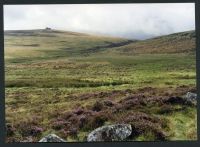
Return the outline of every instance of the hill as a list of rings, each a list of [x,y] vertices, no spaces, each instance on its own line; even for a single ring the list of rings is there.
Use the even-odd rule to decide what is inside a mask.
[[[194,53],[195,51],[195,31],[189,31],[187,32],[183,32],[167,35],[154,38],[136,42],[120,47],[114,49],[113,51],[117,53],[124,54],[132,55],[137,54],[149,54],[147,53],[153,54],[172,53]]]
[[[50,133],[54,133],[70,142],[76,141],[85,141],[89,133],[98,127],[109,124],[127,123],[132,125],[134,131],[128,141],[197,140],[197,113],[196,106],[192,105],[187,105],[182,98],[187,92],[196,92],[196,77],[195,42],[195,36],[193,31],[174,34],[163,36],[142,41],[102,36],[67,31],[51,30],[18,30],[16,31],[5,31],[5,87],[6,99],[5,97],[6,116],[7,142],[37,142],[44,136]]]
[[[98,55],[99,53],[107,55],[108,54],[121,54],[125,55],[148,54],[179,53],[194,53],[195,49],[195,32],[193,31],[184,32],[167,35],[141,41],[137,40],[130,40],[122,38],[102,36],[80,33],[67,31],[51,30],[39,29],[37,30],[21,30],[5,31],[5,37],[6,53],[5,60],[13,62],[22,62],[26,60],[47,59],[57,58],[61,57],[84,56],[94,55],[94,54]],[[33,55],[30,57],[29,55]]]
[[[117,38],[111,37],[93,35],[81,33],[72,32],[68,31],[48,30],[43,29],[45,30],[23,30],[9,31],[5,31],[5,44],[6,48],[5,53],[6,54],[5,58],[7,61],[10,60],[13,62],[17,62],[34,59],[35,60],[39,58],[48,59],[63,57],[80,56],[105,50],[106,48],[110,48],[125,45],[134,41],[121,38]],[[30,56],[31,53],[31,58]]]

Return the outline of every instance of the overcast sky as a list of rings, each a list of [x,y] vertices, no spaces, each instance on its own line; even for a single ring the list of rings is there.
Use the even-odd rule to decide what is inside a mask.
[[[13,30],[38,29],[42,29],[46,27],[50,27],[53,29],[65,30],[81,32],[94,33],[99,33],[105,35],[139,39],[144,39],[152,37],[157,36],[190,30],[195,30],[195,11],[193,3],[186,3],[184,4],[178,3],[176,4],[101,4],[95,5],[97,4],[61,5],[10,5],[4,6],[4,30]]]

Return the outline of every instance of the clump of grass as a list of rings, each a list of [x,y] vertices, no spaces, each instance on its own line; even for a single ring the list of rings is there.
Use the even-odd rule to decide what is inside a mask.
[[[104,125],[104,123],[109,119],[103,114],[99,113],[97,114],[92,117],[88,118],[88,119],[85,125],[84,124],[83,130],[91,130],[95,129]]]
[[[9,136],[13,136],[15,134],[16,128],[14,128],[11,124],[7,124],[6,127],[6,134],[9,138]]]
[[[17,126],[20,134],[24,137],[27,136],[36,136],[41,135],[44,130],[43,128],[37,126],[31,125],[30,127],[30,124],[25,123],[21,123],[23,124],[20,124]]]
[[[101,102],[97,101],[98,102],[95,102],[92,108],[93,111],[97,111],[98,112],[102,110],[103,108],[103,104]]]

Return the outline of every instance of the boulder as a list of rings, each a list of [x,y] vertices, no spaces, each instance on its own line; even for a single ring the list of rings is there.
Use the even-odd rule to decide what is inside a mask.
[[[99,141],[120,141],[124,140],[131,135],[132,131],[132,129],[131,125],[127,124],[116,124],[114,125],[108,125],[98,128],[93,131],[88,135],[87,140],[88,142]]]
[[[196,105],[197,101],[197,94],[196,93],[188,92],[187,93],[184,98],[185,98],[188,103],[191,103]]]
[[[197,94],[196,93],[188,92],[187,93],[185,97],[187,100],[196,100],[197,98]]]
[[[66,142],[66,141],[54,134],[50,134],[46,136],[39,141],[40,142]]]

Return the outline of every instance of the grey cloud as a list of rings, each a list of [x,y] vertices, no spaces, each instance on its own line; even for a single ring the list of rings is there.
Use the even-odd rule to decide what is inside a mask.
[[[4,7],[4,30],[21,29],[34,29],[43,28],[47,26],[55,29],[59,29],[73,31],[91,33],[96,33],[113,36],[141,39],[183,31],[192,30],[195,28],[195,24],[194,3],[187,3],[183,4],[179,3],[180,4],[103,4],[97,5],[93,4],[65,5],[8,5]]]

